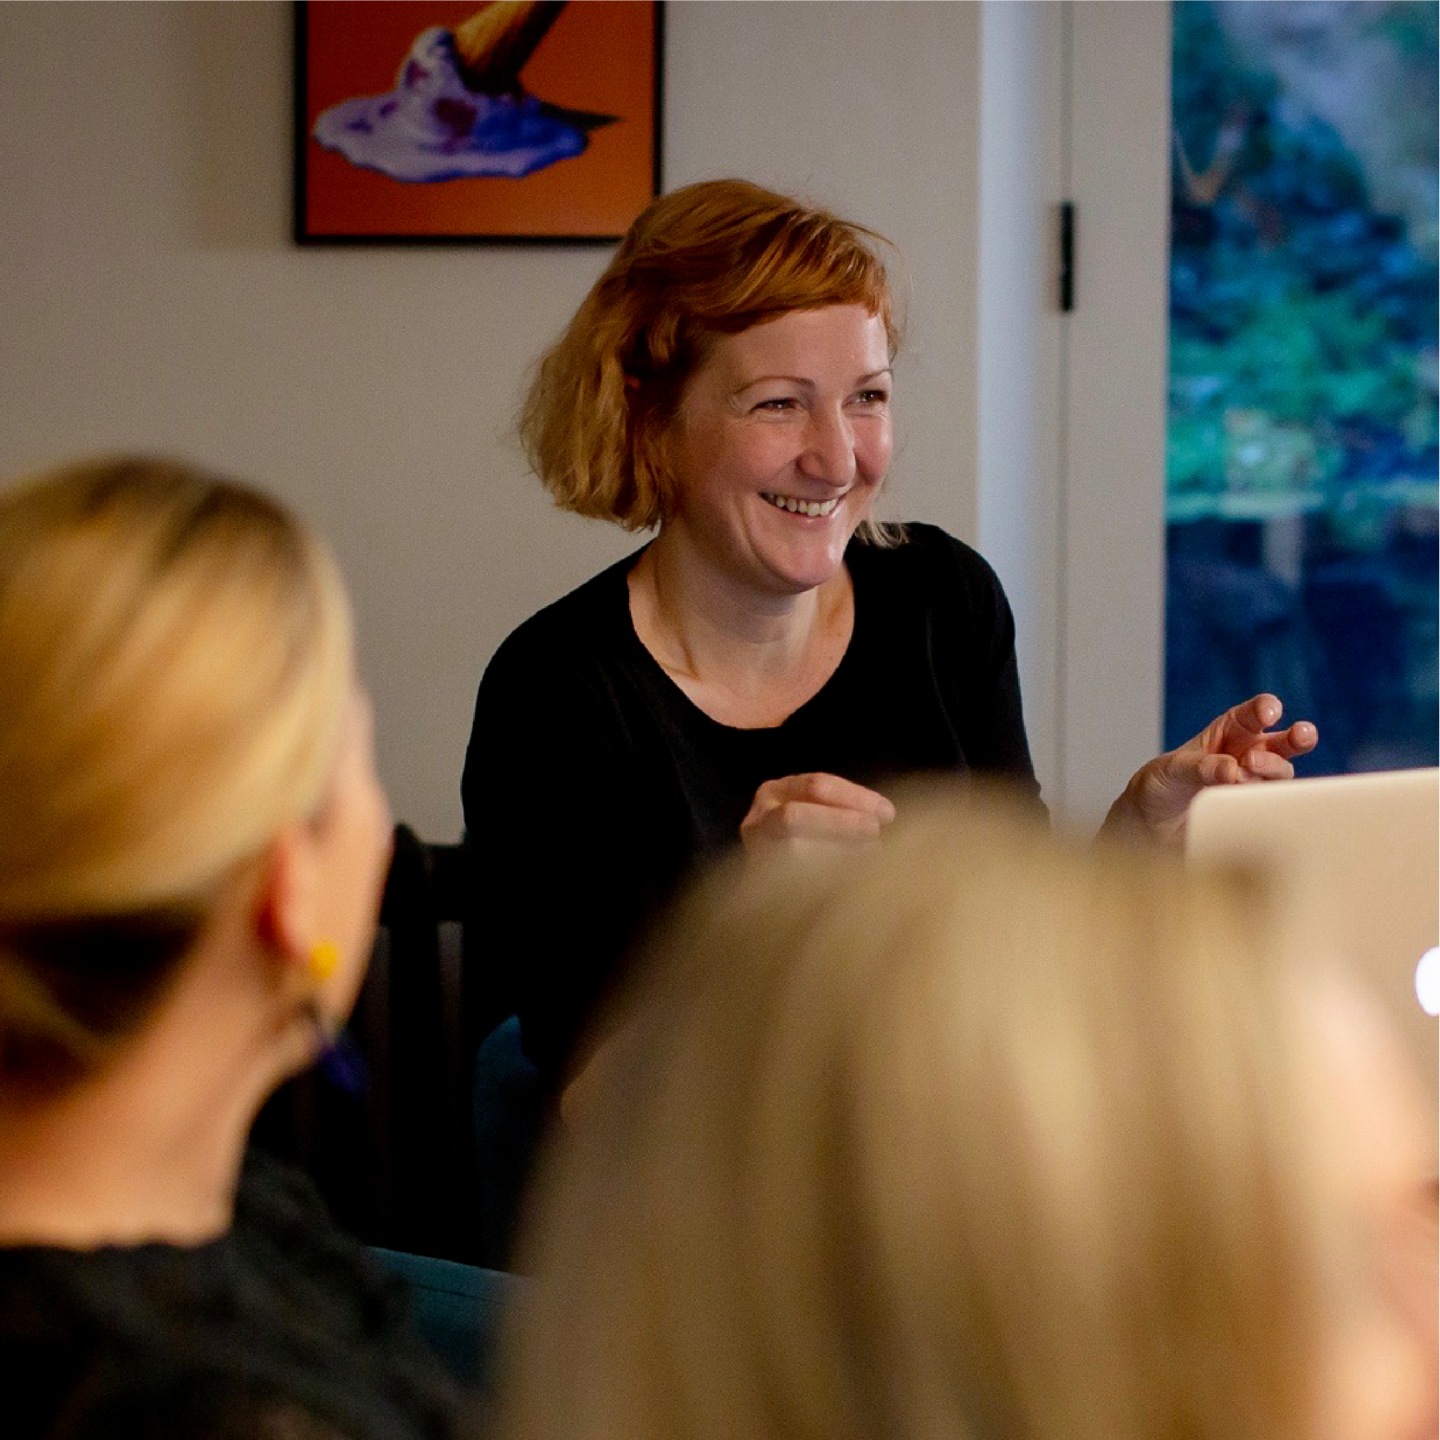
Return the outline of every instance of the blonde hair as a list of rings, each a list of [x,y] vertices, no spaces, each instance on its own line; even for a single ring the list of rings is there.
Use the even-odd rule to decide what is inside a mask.
[[[970,803],[970,813],[934,812],[897,824],[869,857],[769,864],[712,881],[668,925],[621,1061],[546,1168],[523,1265],[540,1277],[513,1333],[505,1440],[699,1440],[703,1437],[906,1437],[910,1440],[1119,1440],[1182,1435],[1198,1440],[1279,1440],[1301,1432],[1312,1363],[1312,1262],[1322,1244],[1293,1144],[1305,1121],[1290,1059],[1284,933],[1259,882],[1236,875],[1197,881],[1155,857],[1081,852],[991,805]]]
[[[671,486],[663,444],[687,382],[706,358],[716,336],[735,334],[788,313],[839,304],[858,304],[883,321],[893,358],[900,339],[884,265],[873,247],[885,237],[813,206],[736,178],[689,185],[652,201],[632,224],[615,255],[559,340],[539,361],[521,416],[520,433],[532,466],[560,507],[636,530],[650,529],[666,518]],[[866,538],[884,543],[895,538],[873,522],[864,523]]]
[[[0,1072],[10,1075],[67,1075],[97,1062],[142,1020],[196,934],[223,881],[282,825],[317,808],[331,770],[352,681],[351,623],[342,581],[329,552],[293,515],[259,492],[167,460],[121,458],[74,466],[0,494]]]

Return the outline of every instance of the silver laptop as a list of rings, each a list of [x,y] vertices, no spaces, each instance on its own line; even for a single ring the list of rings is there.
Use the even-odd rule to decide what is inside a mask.
[[[1440,769],[1421,769],[1210,788],[1193,801],[1187,824],[1186,854],[1197,858],[1238,860],[1292,867],[1314,890],[1341,949],[1392,1013],[1428,1089],[1433,1133],[1440,1132],[1440,1020],[1440,901]]]

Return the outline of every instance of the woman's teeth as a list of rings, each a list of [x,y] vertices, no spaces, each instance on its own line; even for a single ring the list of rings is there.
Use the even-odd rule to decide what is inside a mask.
[[[794,497],[787,497],[776,494],[762,492],[762,499],[775,506],[790,513],[801,514],[811,517],[821,517],[830,515],[838,503],[838,497],[821,502],[800,500]]]

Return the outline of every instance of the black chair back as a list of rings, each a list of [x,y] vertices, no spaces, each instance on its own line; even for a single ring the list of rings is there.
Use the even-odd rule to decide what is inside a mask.
[[[472,874],[463,844],[428,844],[404,824],[397,825],[372,962],[339,1056],[282,1087],[261,1112],[251,1140],[310,1172],[339,1222],[371,1245],[471,1263],[476,1251],[477,1186],[471,1104],[471,1081],[480,1025],[488,1012],[483,986],[466,982],[466,918]]]

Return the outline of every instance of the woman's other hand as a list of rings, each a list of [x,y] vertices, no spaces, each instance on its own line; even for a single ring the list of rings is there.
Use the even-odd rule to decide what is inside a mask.
[[[1315,725],[1305,720],[1282,729],[1269,729],[1278,723],[1284,707],[1275,695],[1263,692],[1225,712],[1187,743],[1152,760],[1138,770],[1107,816],[1102,833],[1140,829],[1165,843],[1178,843],[1183,836],[1187,810],[1194,796],[1209,786],[1294,778],[1293,758],[1313,750],[1319,738]]]
[[[874,840],[895,817],[895,807],[883,794],[829,773],[806,773],[766,781],[758,788],[751,806],[740,827],[741,840],[752,852],[761,845],[796,841],[860,842]]]

